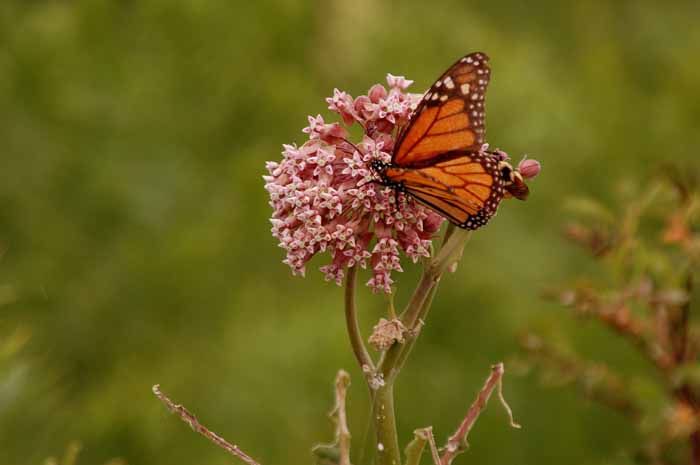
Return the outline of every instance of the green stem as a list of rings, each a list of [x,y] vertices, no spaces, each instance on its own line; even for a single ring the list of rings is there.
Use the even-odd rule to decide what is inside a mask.
[[[411,334],[415,326],[419,316],[420,310],[435,286],[437,282],[427,271],[428,265],[424,269],[419,282],[406,308],[400,317],[404,325],[409,331],[408,337],[412,339]],[[388,350],[384,352],[379,364],[378,368],[387,383],[392,383],[398,373],[395,369],[400,355],[406,343],[403,344],[394,344]]]
[[[441,275],[454,263],[460,258],[465,245],[471,236],[472,230],[456,229],[450,236],[438,253],[434,260],[431,261],[431,271],[437,275]]]
[[[395,344],[384,353],[378,368],[387,383],[391,383],[396,377],[416,341],[418,331],[430,308],[438,284],[445,271],[460,257],[464,247],[472,232],[456,228],[452,230],[448,229],[445,242],[436,256],[425,264],[419,283],[401,317],[402,322],[411,333],[403,345]]]
[[[374,399],[374,413],[377,437],[378,465],[401,465],[401,457],[399,447],[393,401],[393,383],[387,383],[377,390]]]
[[[375,369],[374,364],[365,346],[360,332],[355,303],[355,294],[357,271],[357,267],[350,267],[347,272],[345,294],[345,308],[346,324],[350,341],[353,351],[363,373],[372,373]]]
[[[378,365],[378,372],[383,376],[385,384],[375,392],[373,406],[373,413],[377,435],[377,444],[379,456],[379,465],[401,465],[401,459],[398,442],[393,402],[393,386],[399,372],[403,366],[415,343],[423,321],[426,316],[431,305],[440,279],[444,273],[460,257],[465,244],[470,235],[470,231],[458,230],[451,228],[446,232],[445,241],[438,254],[432,259],[426,262],[419,282],[408,304],[400,317],[409,332],[407,339],[403,344],[395,344],[383,353]]]
[[[413,327],[411,331],[407,336],[396,362],[394,372],[398,374],[402,370],[405,363],[413,348],[422,328],[422,321],[424,321],[431,307],[434,296],[437,290],[437,282],[430,290],[419,313],[418,323]]]

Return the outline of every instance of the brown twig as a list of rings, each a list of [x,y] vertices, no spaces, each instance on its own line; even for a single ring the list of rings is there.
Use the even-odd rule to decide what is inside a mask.
[[[336,424],[335,431],[335,439],[333,443],[323,444],[318,444],[312,448],[312,452],[316,457],[318,463],[332,463],[338,465],[351,465],[350,458],[350,452],[351,436],[347,422],[346,403],[347,389],[350,384],[350,376],[346,371],[341,369],[336,376],[334,387],[335,404],[329,415]]]
[[[240,459],[249,465],[261,465],[241,450],[235,444],[234,446],[218,435],[199,423],[195,416],[191,413],[182,405],[176,404],[160,391],[160,385],[154,385],[152,388],[153,393],[160,399],[171,412],[175,413],[195,431],[199,433],[221,448],[225,450],[230,454]]]
[[[334,410],[337,417],[336,438],[340,453],[340,458],[339,465],[350,465],[350,443],[351,437],[347,422],[346,405],[346,398],[347,388],[350,383],[350,376],[346,371],[340,370],[336,376],[335,389],[336,404]]]
[[[492,367],[492,371],[475,400],[469,408],[466,416],[454,434],[450,436],[444,448],[444,452],[440,460],[440,465],[450,465],[455,457],[460,453],[464,451],[468,444],[467,441],[468,435],[487,403],[494,389],[498,388],[498,393],[499,399],[509,415],[510,426],[516,428],[520,428],[519,424],[515,423],[511,410],[502,395],[502,379],[504,372],[504,367],[503,363],[498,363]]]
[[[434,465],[441,465],[440,460],[439,452],[436,444],[432,429],[432,427],[427,427],[429,428],[425,428],[425,433],[429,446],[432,458]]]

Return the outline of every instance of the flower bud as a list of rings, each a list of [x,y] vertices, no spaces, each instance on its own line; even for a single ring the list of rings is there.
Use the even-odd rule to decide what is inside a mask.
[[[518,166],[518,170],[522,176],[526,179],[530,179],[536,177],[539,173],[541,169],[541,164],[537,160],[531,159],[523,159]]]
[[[368,96],[371,102],[376,104],[382,99],[387,98],[387,92],[383,85],[379,84],[375,84],[369,89]]]

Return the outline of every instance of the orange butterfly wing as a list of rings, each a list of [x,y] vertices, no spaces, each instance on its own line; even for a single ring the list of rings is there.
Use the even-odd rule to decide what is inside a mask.
[[[504,182],[500,173],[497,160],[488,155],[475,152],[458,152],[445,153],[445,160],[418,168],[405,168],[390,166],[386,169],[385,176],[401,191],[409,194],[418,201],[439,213],[461,228],[476,229],[485,225],[495,213],[505,191]]]
[[[426,93],[407,125],[399,131],[391,163],[383,172],[383,177],[388,185],[408,194],[462,228],[476,229],[486,224],[495,213],[504,193],[504,182],[496,159],[480,152],[484,139],[484,102],[486,89],[490,79],[490,70],[487,56],[482,53],[473,53],[462,58],[447,70]]]
[[[490,69],[488,65],[488,57],[482,53],[473,53],[462,58],[447,70],[426,93],[407,126],[399,132],[392,160],[392,165],[406,167],[427,162],[447,152],[457,150],[479,151],[484,141],[484,101],[486,89],[490,79]]]

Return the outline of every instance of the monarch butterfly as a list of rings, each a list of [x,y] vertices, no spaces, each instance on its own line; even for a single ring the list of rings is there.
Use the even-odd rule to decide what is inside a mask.
[[[520,173],[495,152],[481,151],[484,141],[484,96],[490,77],[487,54],[478,52],[464,56],[442,74],[426,93],[406,125],[399,129],[390,163],[372,161],[372,168],[378,175],[379,183],[411,196],[420,203],[434,210],[459,227],[473,230],[485,225],[495,213],[502,198],[513,196],[524,201],[529,191]]]

